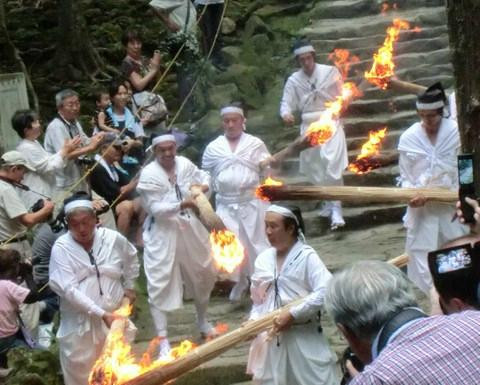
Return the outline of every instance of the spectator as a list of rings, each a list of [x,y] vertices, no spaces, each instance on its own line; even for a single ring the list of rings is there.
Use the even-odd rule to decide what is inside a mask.
[[[38,200],[40,196],[37,192],[48,197],[53,198],[55,182],[55,171],[63,169],[70,158],[70,154],[77,149],[81,141],[79,137],[71,139],[66,139],[59,151],[54,154],[49,154],[42,146],[38,140],[42,133],[41,125],[37,114],[31,110],[20,110],[15,112],[12,118],[12,126],[21,139],[16,149],[24,156],[27,161],[35,170],[30,172],[25,175],[23,181],[28,186],[35,192],[29,191],[19,191],[27,208],[32,207]]]
[[[110,116],[106,115],[106,110],[111,104],[110,96],[108,90],[100,89],[95,94],[95,99],[96,109],[94,113],[93,121],[94,129],[94,134],[101,131],[112,132],[118,134],[119,130],[113,127],[113,122]]]
[[[355,376],[350,385],[391,385],[395,384],[446,385],[476,384],[480,375],[480,357],[477,352],[480,341],[480,312],[468,311],[449,316],[428,317],[418,309],[411,283],[399,269],[384,262],[372,261],[361,261],[334,275],[327,288],[325,304],[334,321],[347,341],[352,350],[366,366],[363,371]]]
[[[86,186],[85,182],[77,183],[82,175],[82,156],[94,152],[102,140],[104,135],[103,133],[96,134],[91,139],[87,137],[77,119],[80,112],[80,103],[78,93],[70,89],[66,89],[57,93],[55,97],[58,115],[51,121],[46,130],[44,143],[46,151],[53,154],[60,151],[66,140],[73,139],[79,137],[82,145],[74,151],[70,153],[70,158],[76,159],[67,161],[65,167],[56,171],[56,187],[59,193],[63,193],[71,189],[80,190],[85,190]]]
[[[32,254],[30,245],[27,239],[26,234],[27,229],[39,223],[46,221],[50,216],[54,208],[53,202],[47,200],[43,200],[43,207],[37,211],[29,213],[21,198],[17,193],[14,188],[15,183],[20,183],[24,175],[27,171],[36,171],[28,163],[22,154],[17,151],[11,151],[3,154],[0,159],[0,241],[3,248],[15,249],[20,253],[22,260],[31,261]]]
[[[202,32],[202,47],[204,55],[207,55],[213,47],[212,56],[211,56],[213,64],[221,69],[224,67],[223,59],[221,53],[222,44],[221,43],[221,31],[217,31],[221,28],[222,15],[224,7],[224,0],[195,0],[194,3],[197,9],[197,13],[199,16],[199,26]],[[218,39],[215,41],[215,36]]]
[[[45,296],[49,294],[49,289],[41,293],[38,292],[32,278],[31,265],[20,262],[20,254],[15,250],[4,250],[0,249],[0,291],[3,295],[0,295],[0,368],[7,368],[7,352],[14,347],[34,347],[34,341],[23,326],[22,320],[19,315],[21,304],[31,304],[40,300]],[[28,288],[21,286],[16,282],[20,279],[27,283]]]
[[[122,158],[123,152],[122,147],[125,143],[109,137],[101,146],[100,150],[100,154],[95,157],[98,163],[90,175],[90,182],[93,190],[98,194],[106,199],[109,204],[113,206],[116,217],[117,228],[120,233],[127,237],[131,231],[133,222],[137,220],[137,228],[135,242],[141,245],[141,228],[145,216],[140,203],[140,199],[135,191],[138,180],[138,178],[131,179],[126,173],[127,172],[117,166]]]

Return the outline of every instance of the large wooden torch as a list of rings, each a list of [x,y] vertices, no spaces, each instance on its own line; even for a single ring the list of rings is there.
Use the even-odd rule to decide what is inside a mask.
[[[221,219],[215,212],[208,199],[203,192],[200,186],[194,185],[190,189],[199,210],[199,218],[205,227],[210,231],[214,230],[217,231],[225,230],[226,226]]]

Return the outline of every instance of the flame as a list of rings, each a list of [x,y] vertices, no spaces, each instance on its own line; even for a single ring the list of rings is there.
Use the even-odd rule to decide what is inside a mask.
[[[126,317],[130,316],[131,313],[133,308],[133,305],[129,304],[127,304],[120,307],[120,308],[114,311],[114,314],[117,315],[121,316]]]
[[[267,177],[263,183],[263,184],[257,187],[255,193],[256,197],[267,202],[271,200],[264,194],[263,187],[266,186],[282,186],[283,182],[274,179],[270,177]]]
[[[387,28],[387,35],[382,46],[373,56],[373,63],[370,71],[365,72],[365,78],[371,83],[382,89],[386,89],[390,79],[394,74],[395,64],[393,61],[393,56],[394,44],[398,39],[401,29],[410,29],[410,25],[406,20],[394,19],[393,24]]]
[[[152,361],[151,358],[157,350],[159,341],[158,337],[151,341],[147,350],[143,355],[141,360],[137,363],[134,355],[131,350],[131,345],[127,343],[122,330],[118,330],[110,333],[105,345],[104,352],[96,362],[89,376],[89,385],[120,385],[144,373],[173,361],[193,350],[196,346],[193,342],[186,340],[182,341],[177,347],[172,348],[169,355]]]
[[[210,336],[207,336],[207,341],[210,341],[221,335],[226,333],[229,329],[229,328],[228,324],[218,322],[214,328],[213,329],[213,334],[212,332]]]
[[[333,62],[335,66],[339,69],[343,79],[346,79],[350,70],[351,65],[360,62],[359,56],[351,55],[349,51],[345,49],[334,49],[334,51],[328,55],[328,59]]]
[[[240,265],[244,259],[245,255],[244,248],[233,232],[226,230],[217,231],[213,230],[210,234],[209,238],[212,251],[213,258],[216,265],[219,270],[222,270],[228,273],[232,273],[236,267]]]
[[[363,144],[361,149],[361,153],[357,157],[355,161],[349,164],[348,169],[353,172],[357,174],[363,174],[381,166],[380,162],[379,162],[371,158],[379,154],[380,149],[382,141],[386,135],[387,129],[385,126],[384,128],[376,131],[370,131],[368,141]]]
[[[318,120],[310,124],[306,132],[311,146],[316,146],[321,145],[328,141],[334,134],[336,130],[337,120],[344,105],[349,102],[355,97],[358,97],[362,95],[361,91],[357,88],[355,84],[351,82],[347,82],[342,85],[341,95],[338,96],[334,102],[325,102],[325,109]]]

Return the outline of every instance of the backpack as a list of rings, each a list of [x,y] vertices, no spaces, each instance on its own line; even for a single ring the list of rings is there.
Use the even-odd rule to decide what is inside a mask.
[[[147,121],[146,126],[157,124],[165,120],[168,116],[168,111],[164,99],[158,94],[153,93],[148,91],[144,91],[139,93],[135,93],[133,96],[133,101],[134,113],[141,119]]]

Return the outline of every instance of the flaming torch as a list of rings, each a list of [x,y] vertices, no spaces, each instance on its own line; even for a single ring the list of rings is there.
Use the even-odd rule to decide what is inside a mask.
[[[361,149],[361,153],[357,157],[355,161],[349,164],[348,169],[353,172],[357,174],[363,174],[368,172],[374,169],[382,166],[381,162],[374,157],[378,156],[382,141],[386,135],[387,129],[386,127],[376,131],[370,131],[368,141],[363,144]]]
[[[365,72],[365,78],[371,83],[382,89],[386,89],[391,79],[394,74],[395,64],[393,60],[394,43],[398,40],[401,29],[407,30],[411,27],[407,21],[399,19],[394,19],[393,24],[387,28],[387,35],[382,46],[373,56],[373,64],[371,68],[368,72]]]
[[[265,194],[264,195],[264,190],[266,186],[282,186],[283,182],[274,179],[270,177],[267,177],[262,185],[258,186],[256,189],[255,193],[256,197],[260,199],[268,202],[270,201],[269,197]]]
[[[234,233],[228,230],[217,231],[213,230],[210,234],[209,238],[212,251],[212,255],[216,266],[220,271],[231,273],[241,264],[245,256],[244,248]]]

